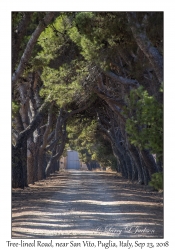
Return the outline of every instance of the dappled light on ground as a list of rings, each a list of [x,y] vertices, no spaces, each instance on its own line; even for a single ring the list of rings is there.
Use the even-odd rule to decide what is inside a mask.
[[[114,173],[79,171],[66,171],[64,172],[58,172],[46,180],[40,181],[23,190],[17,189],[13,189],[12,202],[12,237],[15,238],[163,238],[163,201],[162,194],[145,189],[145,187],[127,182]]]

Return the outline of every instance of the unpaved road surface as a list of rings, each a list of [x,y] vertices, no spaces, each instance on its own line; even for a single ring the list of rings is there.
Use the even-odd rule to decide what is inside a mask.
[[[161,193],[150,191],[143,186],[131,183],[123,179],[115,173],[103,172],[73,171],[64,171],[58,172],[47,179],[36,183],[23,190],[17,189],[12,189],[12,238],[80,238],[95,238],[106,238],[110,239],[114,238],[118,239],[125,238],[163,238],[163,194]]]

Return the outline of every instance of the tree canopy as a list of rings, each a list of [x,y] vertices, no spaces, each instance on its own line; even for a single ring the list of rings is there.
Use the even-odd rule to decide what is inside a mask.
[[[104,167],[111,166],[113,170],[120,172],[126,178],[147,185],[153,173],[162,172],[163,152],[163,12],[40,12],[12,12],[12,66],[13,74],[12,81],[13,91],[12,102],[13,148],[13,187],[23,186],[38,179],[44,178],[54,171],[59,169],[58,160],[67,148],[75,149],[79,152],[81,160],[89,164],[89,169],[97,163]]]

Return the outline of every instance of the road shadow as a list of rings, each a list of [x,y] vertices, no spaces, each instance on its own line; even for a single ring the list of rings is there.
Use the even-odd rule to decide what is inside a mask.
[[[81,171],[67,171],[65,172],[57,172],[46,180],[39,181],[23,190],[17,189],[12,189],[12,238],[70,238],[115,238],[119,239],[140,238],[163,238],[163,195],[157,192],[149,191],[143,186],[131,183],[118,176],[114,173]]]

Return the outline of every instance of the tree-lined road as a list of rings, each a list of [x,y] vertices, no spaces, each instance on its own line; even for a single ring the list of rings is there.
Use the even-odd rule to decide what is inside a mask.
[[[59,159],[69,148],[77,151],[81,161],[86,163],[89,171],[99,166],[104,169],[108,167],[122,175],[125,179],[137,181],[141,184],[147,185],[151,181],[156,190],[163,189],[163,53],[163,12],[44,12],[30,12],[12,12],[12,112],[12,188],[24,188],[28,185],[40,180],[59,170]]]
[[[38,181],[35,185],[31,185],[23,190],[19,189],[13,189],[12,200],[12,238],[163,238],[163,196],[161,193],[153,192],[140,185],[136,184],[130,183],[114,173],[110,172],[99,172],[77,171],[65,171],[57,172],[46,180]]]

